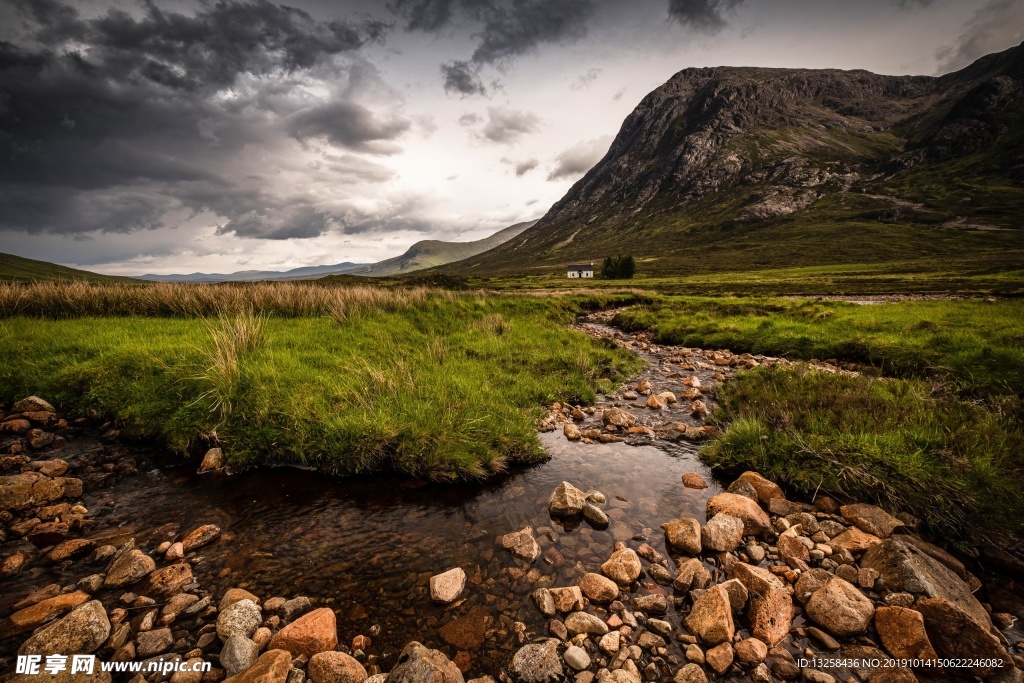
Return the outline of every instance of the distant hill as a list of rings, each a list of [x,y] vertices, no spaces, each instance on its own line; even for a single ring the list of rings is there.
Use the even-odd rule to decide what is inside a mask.
[[[392,276],[447,264],[469,258],[500,246],[537,223],[537,221],[529,221],[512,225],[482,239],[468,242],[452,242],[436,240],[424,240],[416,243],[402,255],[373,264],[352,269],[348,274],[366,276]]]
[[[9,282],[27,282],[45,280],[55,280],[70,281],[79,280],[93,282],[110,282],[123,281],[127,279],[104,275],[37,260],[30,259],[0,252],[0,281]]]
[[[599,262],[608,255],[635,254],[640,274],[669,275],[827,265],[907,262],[954,270],[969,261],[974,268],[1019,269],[1024,261],[1024,45],[981,58],[966,69],[939,77],[877,75],[864,71],[746,68],[692,68],[681,71],[644,98],[623,122],[606,155],[533,227],[492,250],[448,266],[442,271],[451,275],[557,273],[570,262]]]
[[[340,264],[302,267],[284,271],[240,271],[226,274],[202,273],[164,275],[149,274],[136,277],[139,279],[153,281],[180,282],[236,282],[272,280],[307,279],[317,278],[327,275],[344,273],[366,265],[346,262]]]

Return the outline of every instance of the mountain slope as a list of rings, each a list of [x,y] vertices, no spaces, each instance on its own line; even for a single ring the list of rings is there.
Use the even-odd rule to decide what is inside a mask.
[[[482,239],[468,242],[452,242],[436,240],[424,240],[416,243],[400,256],[351,270],[348,274],[371,276],[388,276],[401,274],[447,264],[475,256],[499,246],[535,225],[537,221],[529,221],[512,225]]]
[[[340,264],[302,267],[284,271],[241,271],[225,274],[203,273],[162,275],[150,274],[138,276],[138,279],[153,281],[186,282],[237,282],[248,281],[301,279],[321,277],[327,275],[344,273],[364,265],[355,263],[345,262]]]
[[[550,273],[575,260],[598,261],[609,254],[636,254],[641,274],[670,274],[846,263],[974,261],[1001,268],[1020,267],[1024,246],[1024,45],[981,59],[966,69],[940,77],[887,77],[863,71],[739,68],[685,69],[643,99],[623,123],[607,154],[531,229],[490,252],[448,267],[454,273]]]
[[[108,276],[37,260],[29,259],[5,253],[0,253],[0,282],[26,282],[44,280],[51,280],[72,281],[79,280],[93,282],[113,282],[127,279]]]

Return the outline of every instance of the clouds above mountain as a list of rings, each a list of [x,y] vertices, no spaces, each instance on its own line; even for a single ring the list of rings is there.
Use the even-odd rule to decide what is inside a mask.
[[[563,150],[555,157],[553,166],[547,177],[548,181],[554,181],[569,178],[574,179],[583,174],[595,165],[607,152],[612,140],[611,135],[579,142]]]

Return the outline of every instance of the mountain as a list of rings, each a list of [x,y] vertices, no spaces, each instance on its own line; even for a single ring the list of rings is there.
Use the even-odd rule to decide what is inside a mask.
[[[623,123],[606,154],[537,224],[499,247],[443,269],[451,274],[538,274],[559,272],[565,263],[598,261],[611,254],[635,254],[641,274],[677,274],[839,264],[895,262],[1020,270],[1024,252],[1024,45],[982,58],[964,70],[938,77],[878,75],[864,71],[724,67],[684,69],[645,97]]]
[[[242,271],[226,274],[215,274],[201,273],[162,275],[150,274],[137,276],[138,279],[153,281],[182,282],[235,282],[268,280],[311,279],[327,275],[344,273],[366,265],[346,262],[340,264],[302,267],[284,271]]]
[[[26,282],[44,280],[107,282],[123,281],[128,279],[108,276],[37,260],[30,259],[0,252],[0,282]]]
[[[373,264],[352,269],[347,274],[369,276],[391,276],[447,264],[469,258],[488,251],[507,242],[529,228],[535,225],[537,221],[529,221],[512,225],[482,239],[468,242],[451,242],[436,240],[424,240],[416,243],[402,255]]]

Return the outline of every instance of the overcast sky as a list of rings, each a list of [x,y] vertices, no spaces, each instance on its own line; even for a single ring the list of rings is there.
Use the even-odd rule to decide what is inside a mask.
[[[403,0],[289,0],[285,6],[264,0],[109,2],[76,0],[1,0],[0,5],[0,251],[104,272],[126,274],[275,269],[343,262],[372,262],[399,254],[420,238],[475,240],[510,224],[540,217],[603,153],[624,118],[645,94],[686,67],[728,65],[862,69],[888,74],[939,74],[1024,41],[1024,0]]]

